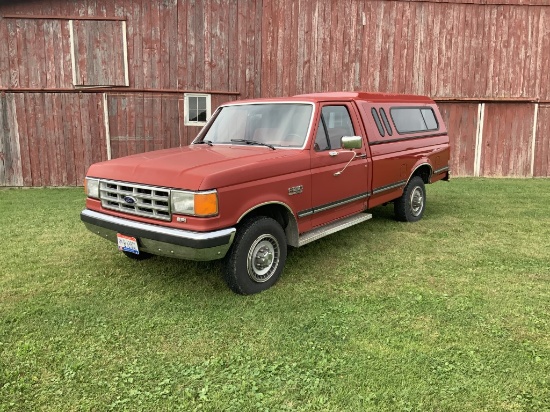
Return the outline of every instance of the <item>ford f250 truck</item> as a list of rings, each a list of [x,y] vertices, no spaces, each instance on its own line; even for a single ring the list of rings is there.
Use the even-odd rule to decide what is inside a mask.
[[[86,206],[80,217],[89,230],[115,243],[126,256],[137,260],[157,255],[194,260],[225,259],[224,276],[229,287],[236,293],[253,294],[270,288],[281,276],[287,255],[287,246],[298,247],[371,218],[367,210],[393,201],[396,219],[413,223],[423,216],[426,205],[425,184],[449,179],[449,139],[445,125],[434,101],[424,96],[353,92],[299,95],[287,98],[246,100],[227,103],[218,108],[190,146],[138,154],[95,164],[90,167],[85,182]]]

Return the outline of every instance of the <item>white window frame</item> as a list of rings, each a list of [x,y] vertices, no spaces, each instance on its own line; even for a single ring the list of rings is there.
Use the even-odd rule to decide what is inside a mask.
[[[184,93],[184,126],[204,126],[207,122],[211,116],[211,94],[189,93]],[[206,121],[202,122],[198,121],[189,121],[189,98],[198,98],[202,97],[206,99]]]

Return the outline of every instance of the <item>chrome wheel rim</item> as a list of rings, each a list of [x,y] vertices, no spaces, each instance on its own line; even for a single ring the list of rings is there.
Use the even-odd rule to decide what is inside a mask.
[[[254,241],[249,250],[247,261],[247,269],[249,277],[254,281],[260,283],[268,281],[274,274],[278,266],[280,257],[280,251],[279,244],[276,238],[268,233],[260,236]]]
[[[418,217],[421,213],[423,209],[424,203],[423,191],[419,186],[415,187],[411,194],[410,200],[411,206],[411,212],[413,216]]]

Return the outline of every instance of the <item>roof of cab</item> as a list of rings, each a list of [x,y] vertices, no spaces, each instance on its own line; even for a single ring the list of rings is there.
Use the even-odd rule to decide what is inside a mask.
[[[327,92],[323,93],[315,93],[296,95],[291,97],[275,98],[265,98],[241,100],[237,100],[225,103],[228,105],[254,103],[283,102],[290,102],[294,101],[301,102],[307,102],[342,101],[360,100],[379,103],[387,102],[392,103],[415,103],[434,104],[433,100],[426,96],[403,94],[375,93],[360,92]]]

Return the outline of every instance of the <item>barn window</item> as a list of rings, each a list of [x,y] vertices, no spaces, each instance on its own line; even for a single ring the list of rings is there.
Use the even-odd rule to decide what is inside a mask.
[[[96,20],[69,20],[69,26],[71,41],[71,48],[73,83],[75,87],[104,86],[129,86],[126,41],[126,21]]]
[[[187,93],[184,95],[185,101],[184,100],[185,115],[184,124],[190,126],[200,126],[205,125],[211,114],[211,95],[207,94],[191,94]]]

